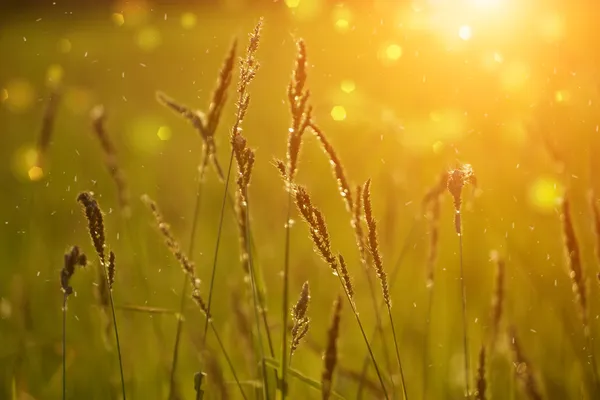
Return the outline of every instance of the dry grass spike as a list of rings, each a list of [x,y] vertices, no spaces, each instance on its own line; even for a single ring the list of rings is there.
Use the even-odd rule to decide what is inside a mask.
[[[322,386],[322,399],[325,400],[329,399],[332,389],[333,376],[336,366],[338,358],[338,353],[337,342],[339,338],[340,324],[342,305],[341,297],[339,295],[334,303],[332,317],[327,337],[327,346],[323,356],[324,366],[321,380]]]
[[[99,141],[104,154],[106,166],[116,186],[119,206],[124,216],[129,217],[130,213],[129,195],[127,182],[124,174],[117,161],[117,151],[106,130],[105,125],[106,115],[105,108],[101,105],[97,105],[92,110],[90,115],[91,117],[93,130]]]
[[[72,294],[73,290],[69,284],[71,278],[75,272],[76,265],[83,267],[87,265],[87,258],[84,253],[82,253],[78,246],[73,246],[64,256],[64,264],[60,274],[61,282],[61,287],[63,291],[66,296]]]
[[[307,68],[306,47],[304,42],[301,38],[297,43],[297,47],[298,51],[294,70],[287,92],[292,119],[288,137],[286,175],[290,184],[294,181],[295,176],[297,169],[298,159],[302,142],[302,137],[310,122],[312,109],[308,102],[310,93],[305,87],[307,76]]]
[[[291,332],[292,340],[290,350],[290,361],[291,363],[291,358],[298,346],[309,330],[310,322],[307,312],[310,301],[310,293],[308,280],[303,285],[297,303],[292,308],[292,318],[293,326]]]
[[[447,188],[453,198],[455,212],[455,216],[454,220],[456,233],[462,236],[461,212],[462,198],[462,190],[465,185],[470,183],[476,186],[477,182],[472,166],[469,164],[463,164],[448,173],[447,184]]]
[[[542,396],[539,387],[539,385],[535,377],[530,364],[523,353],[521,345],[517,337],[514,327],[510,327],[509,330],[510,345],[513,355],[513,361],[516,376],[520,382],[527,396],[531,400],[542,400]]]
[[[112,290],[115,279],[115,255],[113,251],[109,251],[109,261],[107,269],[108,279],[108,286],[109,290]]]
[[[364,213],[368,230],[367,243],[367,247],[373,259],[373,265],[375,269],[381,285],[383,297],[385,302],[388,307],[391,307],[391,301],[387,279],[387,275],[383,267],[383,263],[381,255],[379,251],[379,247],[376,228],[377,230],[376,222],[373,215],[370,194],[371,179],[368,179],[364,186],[362,195],[363,199],[363,205]]]
[[[97,202],[94,197],[92,192],[83,192],[78,195],[77,200],[83,207],[85,212],[88,224],[88,230],[102,267],[105,265],[105,239],[103,214]]]
[[[349,297],[353,300],[355,294],[354,289],[351,278],[347,269],[346,263],[342,255],[338,253],[339,267],[339,273],[341,277],[344,284],[344,287]]]
[[[303,218],[307,223],[309,227],[312,240],[316,250],[323,258],[331,268],[335,275],[337,273],[337,261],[331,250],[331,245],[329,233],[323,216],[320,210],[314,206],[308,193],[303,186],[295,186],[295,196],[296,204]]]
[[[486,346],[482,345],[479,355],[479,361],[477,373],[476,384],[477,392],[476,390],[475,399],[478,400],[485,400],[486,398],[487,381],[486,378],[486,352],[485,347]]]
[[[42,124],[37,145],[37,155],[36,165],[39,169],[44,167],[44,163],[53,134],[56,116],[61,97],[60,87],[59,86],[52,87],[44,111],[42,119]]]
[[[339,191],[345,203],[347,211],[352,212],[353,210],[353,205],[352,192],[341,161],[337,155],[333,147],[326,137],[323,131],[312,121],[308,123],[309,125],[323,146],[323,150],[327,153],[338,185]]]
[[[188,259],[181,249],[179,244],[172,234],[169,224],[165,222],[161,212],[156,203],[147,195],[143,195],[142,200],[149,208],[154,215],[158,228],[163,236],[166,244],[168,248],[178,261],[182,267],[184,272],[188,276],[192,289],[192,297],[202,312],[206,314],[207,318],[210,318],[210,314],[207,306],[200,294],[200,281],[197,277],[194,263]]]
[[[569,200],[566,197],[562,203],[562,211],[561,218],[563,225],[563,234],[565,243],[566,255],[569,273],[571,279],[573,292],[578,305],[585,331],[589,330],[587,317],[588,313],[586,286],[578,241],[574,229],[573,221],[571,215]]]

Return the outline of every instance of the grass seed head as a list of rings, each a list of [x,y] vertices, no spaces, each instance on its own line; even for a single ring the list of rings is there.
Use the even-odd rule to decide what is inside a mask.
[[[77,200],[83,207],[88,223],[88,230],[102,267],[105,265],[105,236],[104,229],[103,214],[97,202],[94,197],[92,192],[83,192],[78,195]]]
[[[337,343],[339,336],[342,302],[341,296],[338,296],[334,303],[332,317],[327,336],[327,346],[323,356],[324,364],[321,381],[322,385],[322,400],[328,400],[331,394],[333,375],[337,363],[338,353]]]

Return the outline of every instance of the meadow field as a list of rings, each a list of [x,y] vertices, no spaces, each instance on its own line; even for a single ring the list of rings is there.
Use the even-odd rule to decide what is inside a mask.
[[[0,399],[429,399],[600,399],[598,368],[600,237],[599,175],[600,75],[594,4],[497,0],[327,2],[318,0],[226,1],[209,5],[136,0],[83,9],[57,5],[0,15],[0,340]]]

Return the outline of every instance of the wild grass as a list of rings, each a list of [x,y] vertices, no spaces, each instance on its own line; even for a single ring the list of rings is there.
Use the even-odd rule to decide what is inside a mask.
[[[587,241],[580,239],[584,231],[578,232],[576,219],[579,214],[575,204],[578,186],[569,187],[568,196],[555,211],[560,215],[568,275],[563,275],[564,281],[556,280],[552,288],[522,290],[520,279],[526,276],[531,287],[545,280],[548,272],[539,278],[527,268],[507,269],[507,265],[517,264],[517,250],[511,247],[501,248],[502,258],[495,252],[491,257],[495,267],[494,278],[489,280],[490,291],[484,279],[476,288],[470,277],[492,277],[493,272],[468,260],[476,260],[487,251],[476,245],[483,242],[470,234],[481,228],[485,235],[488,228],[493,225],[493,218],[487,219],[469,218],[468,235],[464,235],[463,216],[472,211],[463,205],[464,188],[469,184],[476,185],[475,176],[469,164],[441,173],[437,182],[422,200],[421,214],[425,214],[425,220],[417,217],[412,221],[404,216],[398,220],[381,216],[378,224],[371,197],[371,179],[357,186],[346,171],[372,175],[372,170],[349,156],[345,167],[328,134],[343,135],[343,129],[330,129],[327,123],[317,124],[315,115],[321,114],[329,99],[312,94],[307,88],[309,67],[306,42],[302,39],[295,41],[297,54],[290,81],[287,87],[287,105],[291,116],[288,128],[285,159],[274,162],[285,184],[285,199],[278,205],[278,196],[272,196],[264,182],[260,163],[269,159],[255,150],[268,139],[252,136],[256,129],[245,120],[251,104],[260,106],[264,98],[250,91],[250,86],[259,70],[258,47],[263,35],[262,18],[251,32],[246,50],[239,62],[239,77],[237,85],[234,119],[228,139],[231,146],[227,169],[223,168],[218,156],[218,138],[216,134],[227,110],[229,88],[234,79],[238,45],[236,39],[232,42],[222,63],[210,103],[204,111],[194,109],[161,92],[156,95],[159,102],[189,122],[199,135],[202,142],[193,209],[189,239],[188,251],[184,251],[171,226],[165,220],[156,203],[147,196],[142,197],[154,216],[157,229],[184,272],[182,289],[172,288],[167,278],[173,272],[164,270],[165,260],[160,258],[146,260],[139,255],[147,253],[148,239],[140,234],[138,240],[132,240],[133,235],[141,233],[134,224],[148,222],[137,217],[135,204],[130,204],[129,195],[148,183],[142,179],[125,180],[125,171],[117,162],[117,155],[128,153],[119,151],[122,144],[119,136],[109,136],[106,127],[106,114],[103,106],[92,107],[91,115],[93,129],[117,195],[115,199],[97,197],[91,192],[82,192],[77,198],[85,213],[90,237],[99,262],[93,270],[97,277],[93,279],[99,307],[105,320],[101,334],[106,344],[113,341],[109,336],[113,330],[118,358],[122,398],[147,395],[153,391],[167,390],[170,400],[189,398],[193,392],[196,399],[228,398],[283,399],[310,398],[318,393],[321,398],[362,398],[364,388],[368,390],[368,398],[400,398],[397,385],[401,383],[404,399],[421,394],[423,399],[449,397],[463,387],[467,397],[480,400],[499,397],[498,393],[514,398],[520,396],[507,384],[509,377],[501,374],[497,361],[505,362],[504,366],[520,384],[524,396],[533,400],[551,398],[555,389],[563,383],[553,383],[557,376],[544,374],[562,368],[564,374],[564,386],[579,384],[578,391],[592,400],[598,396],[597,368],[594,347],[594,330],[597,324],[593,315],[596,289],[588,287],[590,270],[587,265]],[[71,282],[76,270],[90,264],[80,248],[74,245],[65,254],[60,274],[53,270],[53,279],[59,278],[62,291],[62,333],[60,337],[57,323],[55,344],[52,337],[46,343],[30,338],[39,321],[32,321],[30,306],[40,307],[40,302],[45,300],[41,291],[39,296],[31,295],[46,282],[39,279],[33,289],[20,290],[12,288],[0,297],[0,328],[15,314],[22,318],[17,353],[14,357],[14,371],[9,371],[12,398],[27,398],[23,389],[38,373],[43,375],[46,387],[36,393],[36,398],[52,397],[54,385],[58,393],[62,376],[62,399],[68,398],[71,390],[67,386],[86,384],[78,381],[84,375],[78,370],[93,352],[93,339],[87,342],[88,349],[75,351],[70,364],[67,340],[73,341],[76,334],[87,334],[81,322],[81,332],[67,331],[67,318],[73,316],[79,321],[86,297],[75,298]],[[148,367],[143,364],[151,364],[150,359],[135,358],[134,347],[139,351],[142,347],[135,342],[147,335],[140,323],[141,318],[152,319],[160,347],[164,344],[159,335],[163,325],[158,319],[160,315],[177,317],[177,324],[174,328],[174,337],[168,378],[161,370],[155,387],[140,389],[136,383]],[[301,150],[307,129],[313,132],[331,167],[335,184],[344,206],[337,210],[328,204],[334,196],[322,197],[326,190],[319,193],[321,177],[312,173],[320,167],[310,164],[314,161],[309,150],[305,156]],[[46,169],[56,116],[62,93],[55,87],[42,113],[42,127],[36,148],[36,166]],[[303,243],[293,241],[294,202],[299,214],[306,224],[315,253],[322,258],[329,269],[338,279],[341,287],[321,277],[310,262],[310,255],[299,253]],[[209,211],[218,221],[218,231],[208,239],[215,240],[209,263],[199,257],[200,230],[210,231],[201,224],[203,212],[210,218]],[[237,237],[237,259],[219,262],[219,253],[224,251],[226,240],[231,239],[225,226],[225,210],[228,204],[232,208]],[[216,177],[223,183],[220,207],[215,210],[202,210],[204,196],[213,195],[205,181],[208,167],[212,169]],[[458,254],[460,294],[460,302],[444,297],[444,290],[455,285],[445,256],[449,249]],[[491,310],[481,323],[481,335],[469,328],[469,315],[480,316],[479,303],[470,297],[472,292],[491,296]],[[455,385],[451,376],[433,375],[434,368],[429,366],[452,365],[447,361],[459,352],[464,363],[458,376],[465,379]],[[453,231],[458,237],[458,248],[453,251],[455,243],[445,239],[445,228],[452,229],[446,222],[443,196],[447,190],[453,199]],[[524,319],[534,313],[544,314],[547,308],[559,325],[546,327],[525,326]],[[356,337],[342,323],[342,289],[360,332]],[[31,253],[23,255],[26,263],[34,259],[33,252],[45,255],[46,248],[52,248],[66,238],[58,235],[32,248]],[[591,202],[592,230],[598,254],[600,232],[599,209],[592,193]],[[127,243],[119,242],[121,230],[105,230],[105,218],[109,226],[114,218],[127,218]],[[276,209],[286,215],[284,230],[280,232],[266,221],[265,209],[270,219]],[[277,286],[277,293],[267,301],[266,284],[260,272],[260,263],[270,266],[266,281]],[[109,371],[99,371],[94,377],[93,388],[112,386],[112,382],[105,382],[103,377],[116,370],[108,367]],[[446,301],[447,320],[437,320],[438,313],[433,317],[434,293],[436,306],[442,300]],[[403,242],[396,242],[385,234],[398,225],[407,232]],[[52,375],[52,359],[27,361],[32,354],[52,354],[56,356],[56,372]],[[384,268],[383,253],[399,253],[398,261],[391,268]],[[568,280],[569,294],[568,301],[562,303],[553,297]],[[581,331],[571,332],[571,326],[567,324],[573,304],[578,314],[577,324]],[[399,179],[410,179],[385,164],[383,157],[381,172]],[[128,277],[128,268],[135,263],[140,268],[142,283]],[[175,295],[178,303],[170,308],[162,304],[163,296],[170,291]],[[195,351],[183,352],[184,330],[196,346]],[[355,347],[360,340],[367,347],[367,354],[361,370],[360,359],[355,354],[363,355]],[[200,289],[200,276],[209,276],[207,302]],[[216,275],[224,272],[229,273],[230,285],[225,288],[221,287]],[[270,320],[267,311],[267,303],[281,309],[281,315]],[[113,217],[111,211],[103,214],[97,199],[109,210],[108,204],[114,204],[119,211],[118,216]],[[420,194],[410,192],[404,205],[409,216],[413,209],[410,204]],[[356,253],[354,257],[344,255],[350,254],[341,242],[344,234],[351,239],[349,245]],[[394,341],[394,352],[397,366],[392,366],[388,344],[390,334]],[[557,360],[539,353],[541,349],[550,353],[560,346],[561,358]],[[207,318],[202,322],[194,318],[183,319],[192,310],[199,311]],[[281,336],[281,347],[275,351],[270,330]],[[13,356],[8,341],[7,349],[0,351],[1,363]],[[472,369],[470,352],[481,342],[477,360]],[[322,314],[328,313],[331,298],[335,299],[328,328]],[[46,188],[51,187],[60,179],[55,170],[46,182]],[[131,319],[117,321],[115,309],[128,313]],[[347,229],[331,230],[325,219],[325,212],[329,222],[334,221]],[[122,303],[113,301],[113,288],[124,294]],[[271,128],[272,121],[257,112],[257,120]],[[433,328],[449,321],[453,328],[438,331]],[[340,150],[345,152],[349,139],[345,137],[339,142]],[[381,192],[389,193],[397,187],[381,185]],[[478,213],[494,202],[487,202],[477,207],[474,213]],[[375,164],[370,158],[371,152],[365,152],[365,164]],[[550,359],[562,367],[552,368],[544,364]],[[306,270],[294,271],[293,264],[306,265]],[[422,228],[429,230],[427,237],[415,234]],[[192,384],[191,374],[186,378],[184,371],[197,371]],[[94,189],[101,193],[104,183],[101,179]],[[157,185],[157,190],[171,190],[173,186]],[[558,228],[559,220],[551,215],[548,219]],[[536,221],[529,221],[531,233],[537,228]],[[356,266],[363,271],[364,276],[354,276]],[[453,342],[455,336],[462,336],[460,347]],[[85,281],[87,268],[76,276]],[[381,295],[375,290],[375,278],[380,283]],[[534,343],[528,331],[539,341],[529,347],[523,343]],[[389,206],[394,212],[400,209],[400,205],[395,203]],[[159,276],[164,279],[159,286],[152,279]],[[428,169],[424,169],[427,178],[436,176]],[[196,356],[191,370],[182,356],[189,362]],[[547,344],[542,338],[549,333],[558,337],[549,337]],[[195,269],[194,256],[198,257],[197,264],[205,268]],[[235,184],[235,192],[228,187],[232,178]],[[565,168],[569,169],[569,162],[560,156]],[[547,261],[555,262],[554,254],[548,254]],[[164,349],[142,348],[147,353]],[[419,320],[425,321],[424,329],[414,322]],[[375,374],[368,374],[369,365],[374,366]],[[67,309],[68,304],[77,309],[77,314]],[[183,391],[179,384],[180,379],[187,384]],[[231,309],[227,308],[224,298],[231,301]],[[507,348],[511,350],[510,360],[506,360]],[[124,363],[133,367],[124,373]],[[401,265],[409,266],[399,275]],[[385,360],[386,368],[382,368],[379,360]],[[27,233],[18,226],[20,236]],[[298,300],[292,305],[290,294]],[[234,384],[238,392],[229,393]],[[316,62],[313,67],[319,71],[321,66]],[[252,232],[260,232],[261,236],[253,237]],[[571,179],[561,173],[560,179]],[[372,327],[371,337],[365,333]],[[514,301],[507,305],[507,297]],[[21,303],[13,298],[24,298]],[[257,249],[264,257],[259,259]],[[591,375],[594,385],[588,383]],[[109,387],[115,396],[115,387]],[[412,289],[423,286],[426,290]],[[194,307],[188,304],[191,297]],[[121,321],[121,331],[116,325]],[[234,160],[237,168],[232,171]],[[235,284],[242,281],[246,286]],[[125,283],[127,290],[120,289]],[[125,375],[132,377],[126,382]],[[138,303],[142,296],[144,304]],[[258,238],[260,247],[254,242]],[[409,281],[404,275],[413,277]],[[418,370],[422,366],[422,377]],[[320,336],[327,329],[327,335]],[[98,370],[103,367],[99,361]]]

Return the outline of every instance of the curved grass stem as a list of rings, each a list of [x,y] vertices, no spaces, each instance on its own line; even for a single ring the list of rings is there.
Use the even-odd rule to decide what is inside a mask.
[[[459,243],[460,265],[460,276],[462,300],[462,312],[463,334],[464,365],[465,371],[465,383],[466,397],[470,397],[470,363],[468,347],[468,342],[467,311],[467,303],[466,288],[464,280],[463,250],[462,233],[459,233]]]
[[[259,314],[260,314],[257,288],[256,283],[256,278],[254,269],[252,251],[249,241],[248,239],[246,242],[246,250],[248,257],[248,263],[251,280],[251,285],[253,301],[253,306],[256,326],[257,334],[257,338],[260,355],[260,360],[262,368],[263,382],[263,392],[266,400],[270,400],[270,395],[268,383],[267,371],[265,361],[265,356],[260,326]],[[250,211],[249,204],[249,199],[247,191],[247,187],[244,190],[244,197],[246,200],[245,226],[246,232],[246,237],[249,237],[250,227],[250,220],[249,215]]]
[[[207,324],[211,327],[215,337],[222,351],[224,356],[233,376],[236,383],[244,399],[247,400],[247,397],[239,380],[237,375],[233,364],[227,352],[212,320],[213,319],[206,317]]]
[[[339,271],[336,268],[338,278],[350,305],[353,313],[358,324],[363,338],[367,347],[368,352],[371,359],[377,375],[385,398],[389,400],[389,396],[382,377],[381,373],[370,344],[361,321],[353,300],[352,299],[346,288],[346,286]]]
[[[405,379],[400,356],[396,333],[390,306],[388,305],[387,309],[393,336],[397,361],[403,389],[403,395],[405,400],[408,400],[408,398]]]
[[[62,332],[62,400],[66,400],[66,316],[67,298],[68,294],[64,293],[62,315],[63,319]]]
[[[285,228],[285,252],[284,261],[283,284],[282,315],[282,346],[281,377],[281,386],[282,400],[285,400],[287,393],[287,371],[288,367],[287,354],[287,330],[289,307],[289,269],[290,247],[290,229],[291,207],[292,203],[291,182],[288,183],[288,195]]]
[[[417,226],[416,220],[413,220],[411,227],[403,243],[399,256],[394,265],[394,267],[390,275],[390,291],[392,290],[397,280],[396,278],[400,270],[401,265],[412,241],[411,240]],[[357,400],[362,399],[363,390],[369,365],[369,355],[367,354],[364,359],[361,371],[359,384],[357,392]],[[371,334],[371,342],[375,341],[377,334],[377,327],[375,327]],[[385,305],[384,301],[382,299],[377,309],[382,310]]]
[[[216,242],[214,251],[214,255],[209,289],[207,307],[209,315],[210,313],[212,302],[212,297],[216,273],[217,267],[218,256],[223,224],[225,207],[228,194],[229,183],[230,179],[234,156],[234,152],[232,148],[230,156],[224,190],[219,219],[219,223]],[[206,344],[207,332],[208,332],[209,318],[207,318],[204,329],[203,344]]]
[[[184,318],[183,315],[187,291],[187,285],[188,277],[184,276],[182,284],[180,299],[178,319],[177,323],[175,341],[173,351],[170,374],[170,378],[169,399],[172,399],[175,394],[176,378],[176,369],[178,361],[178,355]],[[188,255],[193,258],[193,254],[195,241],[195,237],[198,223],[198,219],[201,207],[201,199],[203,183],[203,173],[200,171],[196,192],[196,196],[191,231],[190,235]]]

